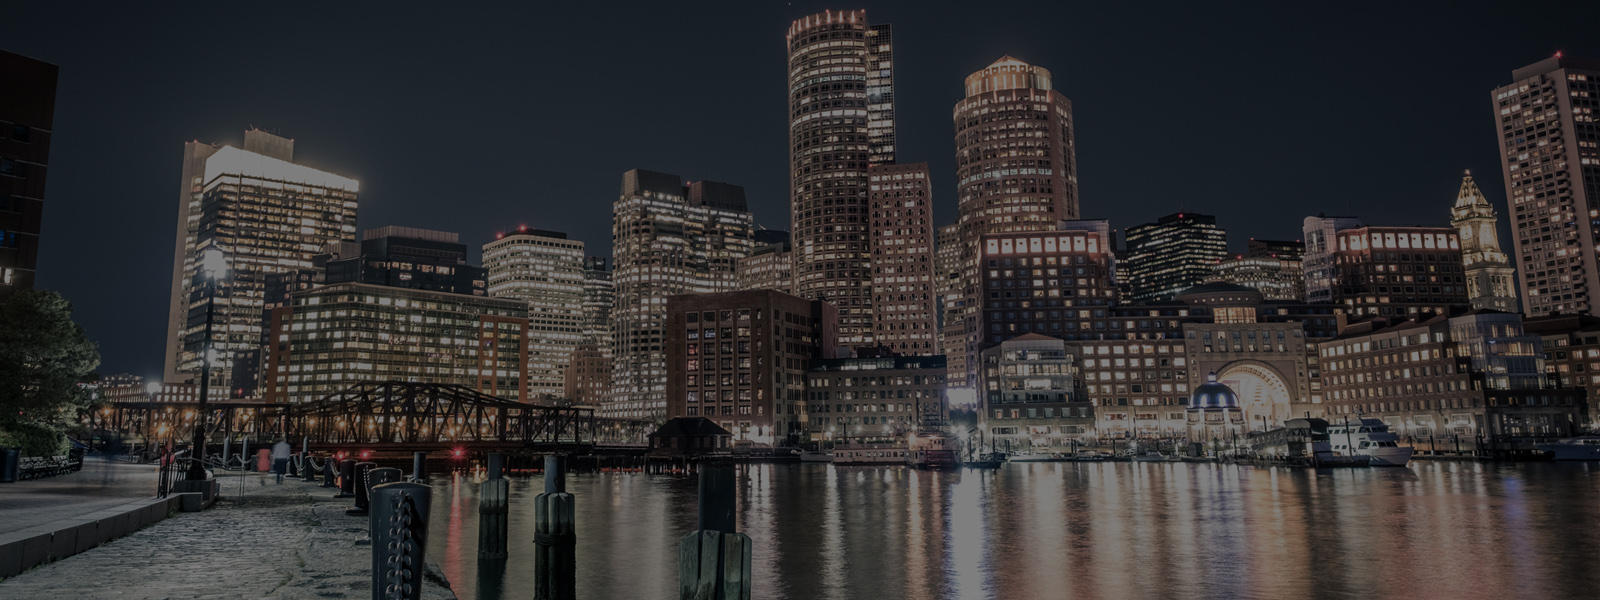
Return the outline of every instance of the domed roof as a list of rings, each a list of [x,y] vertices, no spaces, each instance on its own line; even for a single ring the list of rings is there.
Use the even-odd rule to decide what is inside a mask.
[[[1229,387],[1217,381],[1217,377],[1215,371],[1208,374],[1208,381],[1194,388],[1191,394],[1188,409],[1192,410],[1215,409],[1236,409],[1240,407],[1237,394]]]

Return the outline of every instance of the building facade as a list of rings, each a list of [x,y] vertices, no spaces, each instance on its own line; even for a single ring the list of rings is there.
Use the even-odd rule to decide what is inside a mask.
[[[166,381],[187,381],[201,368],[201,349],[209,347],[219,359],[213,361],[212,384],[233,390],[237,396],[258,387],[256,352],[262,339],[262,322],[268,279],[273,275],[314,267],[313,259],[330,244],[355,241],[358,181],[292,162],[294,141],[257,130],[246,131],[244,148],[190,142],[186,145],[169,321]],[[212,285],[199,265],[202,253],[219,250],[227,266],[226,273]],[[215,304],[210,343],[203,339],[208,305]]]
[[[665,370],[665,413],[668,418],[700,416],[713,419],[734,434],[735,440],[747,440],[758,444],[797,443],[807,434],[805,376],[810,360],[833,355],[837,346],[837,311],[829,304],[770,290],[760,290],[674,296],[668,300],[665,312],[666,365]]]
[[[1211,278],[1217,265],[1228,257],[1226,231],[1218,227],[1214,216],[1185,212],[1164,216],[1153,222],[1128,228],[1126,241],[1131,294],[1130,300],[1135,302],[1168,299]]]
[[[1335,252],[1337,248],[1337,232],[1364,226],[1356,217],[1330,217],[1319,215],[1303,219],[1303,230],[1305,249],[1302,266],[1304,272],[1306,301],[1312,303],[1334,303],[1335,279],[1337,275]]]
[[[1034,333],[1065,340],[1096,339],[1106,336],[1108,312],[1118,299],[1114,277],[1114,258],[1109,246],[1108,227],[1105,221],[1067,221],[1062,230],[1050,232],[988,234],[981,238],[979,282],[983,293],[973,344],[968,350],[969,368],[976,376],[976,361],[983,350],[1018,336]]]
[[[0,50],[0,83],[5,91],[0,97],[0,299],[18,290],[33,288],[36,269],[50,149],[53,133],[53,117],[58,74],[58,66]]]
[[[1216,264],[1215,277],[1227,282],[1257,289],[1269,300],[1303,301],[1305,296],[1304,286],[1305,278],[1301,261],[1297,260],[1267,256],[1236,256]]]
[[[584,337],[585,247],[582,241],[570,240],[565,233],[520,227],[514,231],[496,235],[496,239],[483,246],[483,260],[488,279],[488,292],[491,297],[521,300],[526,303],[529,339],[526,365],[528,397],[533,402],[566,397],[568,373],[574,354]]]
[[[624,174],[620,199],[613,206],[613,242],[615,302],[611,320],[615,337],[612,395],[602,407],[602,417],[661,419],[666,409],[666,355],[663,343],[668,297],[685,294],[705,294],[735,290],[734,264],[751,253],[754,224],[740,186],[704,181],[684,185],[678,176],[635,169]]]
[[[1518,307],[1513,278],[1515,273],[1506,255],[1500,248],[1498,234],[1498,216],[1476,185],[1469,170],[1464,176],[1452,214],[1451,224],[1457,228],[1461,244],[1468,298],[1473,307],[1514,313]]]
[[[1523,326],[1527,333],[1540,336],[1542,346],[1547,385],[1560,389],[1583,389],[1588,409],[1588,429],[1600,428],[1600,317],[1572,314],[1553,314],[1526,319]]]
[[[978,418],[984,437],[982,442],[1013,451],[1068,452],[1077,445],[1096,439],[1094,407],[1083,391],[1075,353],[1062,340],[1030,332],[982,351],[980,365]]]
[[[795,255],[794,279],[796,292],[802,297],[825,300],[840,309],[840,337],[847,346],[873,345],[871,238],[868,229],[868,169],[870,164],[894,164],[895,154],[892,29],[888,24],[870,25],[864,10],[818,13],[793,22],[787,33],[792,236]]]
[[[786,241],[756,246],[749,256],[737,261],[735,269],[736,290],[757,290],[768,289],[790,293],[794,292],[792,271],[794,263],[794,257],[790,243]]]
[[[1530,317],[1566,311],[1600,314],[1600,264],[1596,255],[1600,232],[1593,217],[1600,209],[1600,122],[1595,113],[1600,110],[1600,61],[1563,57],[1559,55],[1513,71],[1511,83],[1492,91],[1493,106],[1499,126],[1499,141],[1516,258],[1515,267],[1525,311]]]
[[[1265,240],[1252,238],[1247,241],[1247,250],[1245,256],[1255,258],[1274,258],[1297,261],[1302,261],[1306,252],[1306,245],[1303,241]]]
[[[615,337],[612,330],[611,317],[615,303],[615,289],[608,260],[603,257],[591,256],[584,259],[584,271],[581,324],[581,337],[568,370],[565,383],[565,397],[577,405],[596,408],[602,407],[610,396],[611,382],[613,377]]]
[[[957,387],[965,387],[967,383],[965,350],[966,324],[960,316],[965,299],[966,290],[962,283],[964,245],[961,239],[959,223],[936,228],[935,261],[935,289],[938,302],[937,311],[939,338],[939,348],[947,355],[948,380]]]
[[[352,252],[347,248],[333,247],[324,249],[325,259],[313,258],[313,266],[324,270],[324,283],[340,283],[351,282],[482,296],[486,295],[487,276],[485,269],[467,263],[467,247],[460,243],[458,233],[397,226],[388,226],[363,231],[358,249]]]
[[[946,370],[942,356],[933,355],[861,358],[828,358],[811,360],[806,375],[806,400],[808,439],[840,441],[881,438],[902,438],[922,428],[941,426],[948,421],[948,405],[946,395]]]
[[[1454,229],[1437,227],[1362,227],[1340,231],[1335,234],[1334,266],[1335,274],[1331,298],[1334,303],[1343,305],[1345,311],[1354,316],[1370,315],[1391,316],[1414,315],[1426,312],[1444,313],[1451,307],[1468,305],[1460,240]]]
[[[461,385],[502,399],[526,402],[529,396],[525,366],[529,343],[527,309],[524,301],[353,283],[323,285],[291,296],[291,306],[274,309],[263,381],[263,398],[269,402],[310,402],[356,383],[391,380]]]
[[[877,345],[901,354],[932,355],[939,354],[933,209],[928,167],[926,162],[896,165],[872,165],[869,169],[869,224],[872,242],[871,272],[874,325],[873,337]]]

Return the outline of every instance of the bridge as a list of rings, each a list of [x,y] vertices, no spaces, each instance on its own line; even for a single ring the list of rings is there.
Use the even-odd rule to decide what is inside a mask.
[[[653,425],[650,421],[598,418],[590,408],[533,405],[497,398],[457,385],[389,381],[356,383],[309,403],[275,404],[245,401],[208,402],[205,417],[208,440],[243,440],[263,444],[274,442],[281,436],[297,443],[304,439],[318,451],[360,450],[405,451],[469,450],[476,451],[587,452],[643,449]],[[197,403],[121,402],[100,405],[86,415],[86,425],[96,433],[121,435],[126,440],[151,446],[171,441],[181,444],[191,438],[198,409]]]

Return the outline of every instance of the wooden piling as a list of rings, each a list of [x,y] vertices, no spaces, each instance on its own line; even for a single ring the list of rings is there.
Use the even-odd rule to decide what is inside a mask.
[[[752,597],[751,578],[753,555],[750,537],[736,532],[736,479],[733,467],[722,465],[697,465],[699,472],[698,530],[686,535],[679,543],[680,600],[748,600]]]
[[[489,455],[487,479],[480,484],[480,526],[479,559],[503,559],[507,556],[509,480],[501,476],[501,471],[498,467],[501,462],[499,453]]]
[[[561,458],[553,455],[545,458],[545,492],[536,496],[534,502],[536,531],[535,600],[575,600],[575,525],[573,496],[564,491],[565,466]]]

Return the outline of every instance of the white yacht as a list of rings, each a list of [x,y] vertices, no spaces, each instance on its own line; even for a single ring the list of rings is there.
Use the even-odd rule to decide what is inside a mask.
[[[1406,466],[1413,454],[1414,448],[1398,444],[1398,435],[1392,433],[1383,421],[1373,418],[1361,418],[1355,421],[1345,422],[1329,422],[1329,440],[1335,453],[1353,456],[1365,455],[1370,457],[1369,466]]]
[[[1593,461],[1600,460],[1600,435],[1586,435],[1537,445],[1540,450],[1552,453],[1552,459],[1559,461],[1570,460]]]

